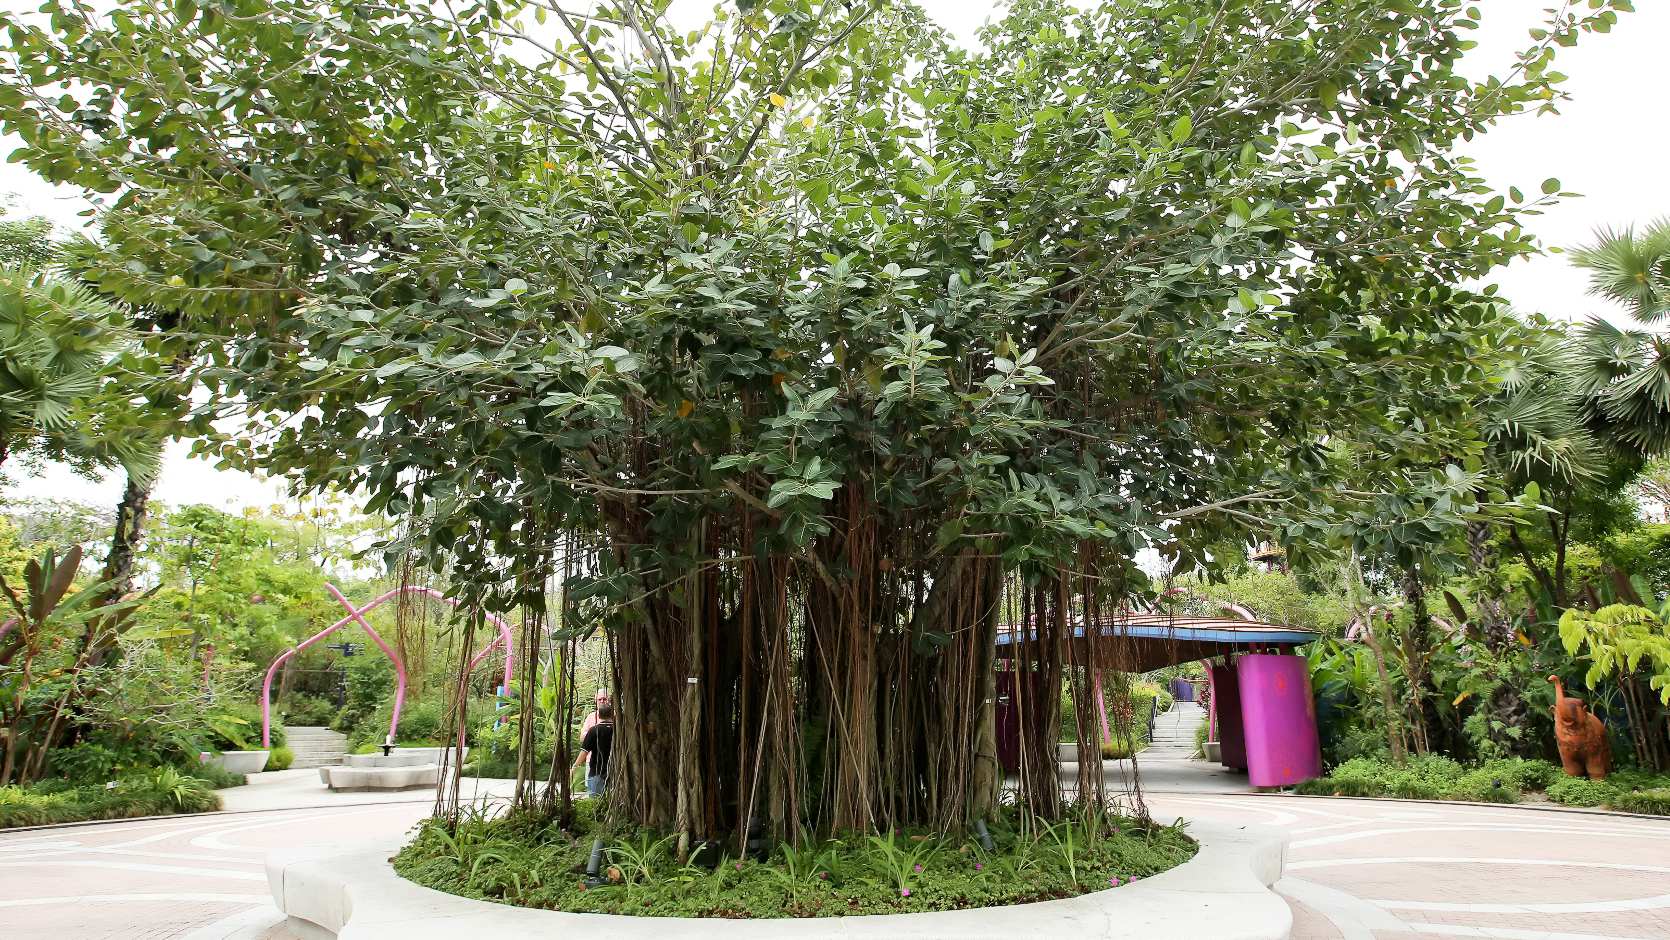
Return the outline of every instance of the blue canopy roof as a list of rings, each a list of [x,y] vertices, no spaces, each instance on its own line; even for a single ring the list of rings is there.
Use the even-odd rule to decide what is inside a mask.
[[[1320,634],[1306,629],[1255,621],[1209,617],[1176,617],[1162,614],[1134,613],[1099,621],[1096,648],[1104,653],[1104,666],[1132,671],[1146,671],[1172,664],[1264,648],[1297,646],[1316,640]],[[996,641],[1000,658],[1024,654],[1024,646],[1035,637],[1033,629],[1020,624],[1000,626]],[[1073,627],[1073,639],[1084,642],[1087,625],[1081,621]]]

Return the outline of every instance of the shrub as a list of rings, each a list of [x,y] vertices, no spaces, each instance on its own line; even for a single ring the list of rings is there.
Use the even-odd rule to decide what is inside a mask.
[[[50,767],[65,779],[80,783],[92,783],[108,780],[116,776],[130,757],[117,748],[94,741],[86,741],[67,747],[57,748],[50,753]]]
[[[1465,772],[1458,762],[1450,758],[1438,755],[1426,754],[1409,759],[1405,767],[1396,770],[1389,779],[1389,791],[1395,796],[1414,799],[1442,799],[1456,788]]]
[[[1108,760],[1129,758],[1132,752],[1129,741],[1116,735],[1113,741],[1104,741],[1101,746],[1101,752],[1103,759]]]
[[[234,773],[214,764],[199,762],[188,767],[182,768],[182,772],[205,782],[214,790],[247,785],[247,777],[242,774]]]
[[[1543,790],[1562,777],[1562,769],[1549,761],[1518,758],[1492,760],[1485,762],[1480,769],[1502,780],[1504,786],[1512,786],[1521,791]]]
[[[100,785],[63,788],[0,786],[0,828],[209,811],[219,807],[219,798],[203,780],[175,769],[167,767],[120,779],[112,786]]]
[[[207,747],[216,751],[260,749],[261,745],[261,713],[258,704],[221,704],[204,717]],[[282,720],[274,713],[270,729],[270,744],[275,747],[287,744]]]
[[[1547,772],[1541,762],[1511,760],[1493,761],[1470,771],[1452,759],[1438,755],[1423,755],[1409,759],[1403,766],[1372,758],[1354,758],[1339,765],[1326,777],[1300,785],[1297,791],[1308,794],[1365,797],[1394,797],[1412,799],[1446,799],[1488,802],[1516,802],[1521,791],[1529,788],[1528,783],[1541,780]]]
[[[1451,799],[1477,802],[1516,803],[1522,788],[1512,776],[1492,771],[1488,765],[1464,774],[1445,797]]]
[[[1299,793],[1314,795],[1334,795],[1359,797],[1380,796],[1386,793],[1386,779],[1390,770],[1386,764],[1371,758],[1353,758],[1338,765],[1327,776],[1299,784],[1296,789]]]
[[[1670,787],[1621,793],[1610,801],[1612,808],[1626,812],[1665,816],[1670,816]]]
[[[391,701],[396,684],[394,669],[387,659],[379,654],[350,657],[344,663],[345,701],[332,723],[334,729],[356,738],[361,728],[372,721],[379,708]],[[386,711],[382,727],[387,726]]]
[[[1573,777],[1563,777],[1547,787],[1547,796],[1551,801],[1565,805],[1584,807],[1600,806],[1614,801],[1619,795],[1619,789],[1612,783]]]
[[[328,726],[336,719],[338,708],[327,699],[320,696],[305,694],[292,695],[284,704],[283,713],[285,723],[294,726]]]
[[[445,708],[439,701],[420,700],[405,702],[397,731],[397,744],[405,746],[438,746],[445,722]],[[350,745],[357,748],[367,744],[380,745],[384,741],[392,712],[392,700],[383,704],[366,720],[357,725],[350,734]]]
[[[286,746],[278,746],[272,749],[265,770],[274,771],[282,771],[290,768],[294,761],[294,752]]]

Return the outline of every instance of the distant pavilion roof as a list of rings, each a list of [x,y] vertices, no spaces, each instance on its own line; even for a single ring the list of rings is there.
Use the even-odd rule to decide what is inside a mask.
[[[1168,614],[1131,613],[1098,621],[1098,667],[1141,673],[1174,664],[1240,652],[1250,652],[1298,646],[1318,639],[1318,632],[1276,624],[1232,618],[1173,616]],[[1026,647],[1034,641],[1035,634],[1029,626],[1017,624],[998,627],[997,654],[1001,659],[1027,655]],[[1086,661],[1090,653],[1086,639],[1086,624],[1081,621],[1073,627],[1074,642],[1081,646],[1078,662]]]

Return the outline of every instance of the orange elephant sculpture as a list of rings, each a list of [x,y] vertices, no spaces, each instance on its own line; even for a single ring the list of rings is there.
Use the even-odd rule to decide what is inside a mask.
[[[1586,774],[1590,779],[1605,780],[1610,768],[1610,748],[1604,724],[1598,717],[1589,712],[1583,700],[1566,695],[1563,684],[1557,676],[1551,675],[1548,680],[1555,685],[1556,699],[1554,708],[1556,741],[1565,773],[1572,777],[1582,777]]]

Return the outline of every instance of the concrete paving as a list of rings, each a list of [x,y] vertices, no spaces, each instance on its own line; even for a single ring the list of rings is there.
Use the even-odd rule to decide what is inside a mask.
[[[1204,820],[1279,828],[1291,835],[1286,876],[1275,886],[1294,910],[1296,940],[1385,940],[1412,936],[1509,940],[1670,940],[1670,821],[1517,808],[1196,792],[1160,793],[1146,761],[1142,770],[1152,810]],[[101,940],[105,938],[185,938],[189,940],[292,940],[268,893],[261,860],[272,849],[329,843],[367,842],[403,833],[430,811],[429,793],[330,794],[312,778],[311,786],[298,786],[298,771],[261,776],[244,792],[226,791],[228,806],[246,810],[238,813],[0,833],[0,938],[11,940]],[[503,792],[509,781],[480,783],[477,793]],[[298,809],[275,806],[289,798],[308,801]]]
[[[239,812],[310,807],[336,807],[346,805],[393,802],[432,804],[435,793],[434,789],[385,792],[333,793],[321,782],[318,769],[294,769],[251,775],[248,785],[219,791],[225,812]],[[467,801],[508,796],[513,788],[513,781],[465,777],[461,796]]]

